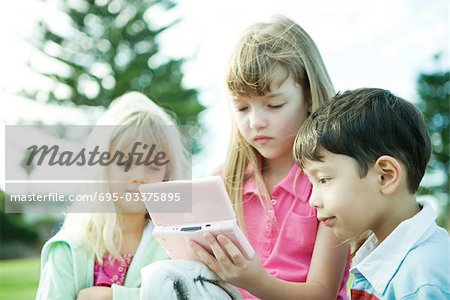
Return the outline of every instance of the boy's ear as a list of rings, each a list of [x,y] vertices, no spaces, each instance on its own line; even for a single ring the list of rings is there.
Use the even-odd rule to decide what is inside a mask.
[[[401,165],[398,160],[390,156],[385,155],[380,157],[379,157],[375,163],[374,167],[379,176],[380,190],[383,194],[388,195],[394,193],[400,185],[403,175],[403,169]]]

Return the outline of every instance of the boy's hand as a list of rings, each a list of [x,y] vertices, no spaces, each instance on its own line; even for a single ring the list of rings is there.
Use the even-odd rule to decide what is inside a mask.
[[[253,255],[252,259],[247,259],[232,241],[222,234],[218,235],[217,239],[209,233],[205,233],[203,236],[210,245],[214,255],[212,255],[200,245],[191,240],[189,244],[199,258],[222,279],[234,285],[251,291],[255,287],[262,284],[263,280],[268,279],[268,274],[258,259],[257,255]]]
[[[93,287],[86,288],[81,290],[78,295],[77,300],[111,300],[113,299],[113,295],[112,288],[108,287],[95,286]]]

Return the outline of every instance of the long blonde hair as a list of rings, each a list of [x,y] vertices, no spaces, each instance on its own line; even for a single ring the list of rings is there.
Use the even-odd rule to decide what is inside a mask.
[[[187,158],[187,153],[183,144],[181,135],[172,118],[161,108],[143,94],[136,92],[129,92],[113,101],[107,111],[102,115],[93,129],[86,144],[99,146],[100,150],[113,151],[110,149],[124,149],[139,137],[152,142],[162,148],[170,162],[167,166],[166,173],[164,180],[182,179],[191,174],[184,174],[190,170]],[[67,213],[62,230],[68,232],[73,239],[94,255],[97,260],[101,262],[106,252],[121,261],[120,248],[122,244],[122,224],[121,215],[111,203],[98,203],[94,213]],[[89,178],[99,183],[86,185],[85,192],[91,192],[110,193],[106,168],[95,168],[89,167]],[[160,128],[165,126],[170,127],[169,131]],[[132,128],[137,126],[138,130],[126,130]]]
[[[250,96],[262,96],[270,92],[270,87],[275,69],[280,66],[284,69],[294,78],[295,82],[301,85],[313,111],[325,100],[334,95],[334,89],[318,49],[312,39],[298,24],[283,16],[275,16],[271,22],[254,24],[247,29],[235,48],[228,65],[226,78],[228,90],[234,98]],[[247,142],[237,129],[237,125],[233,123],[231,144],[229,148],[228,155],[224,170],[225,183],[236,212],[240,225],[244,228],[242,203],[244,182],[250,178],[254,178],[259,191],[261,204],[267,210],[270,198],[267,188],[264,183],[258,164],[261,158],[259,153]]]

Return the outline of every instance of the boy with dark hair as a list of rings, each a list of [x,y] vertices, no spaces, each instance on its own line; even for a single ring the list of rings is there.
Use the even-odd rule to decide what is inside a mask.
[[[373,233],[356,253],[351,271],[355,276],[352,288],[352,299],[450,299],[450,239],[448,233],[434,222],[436,215],[429,203],[416,201],[415,195],[431,155],[431,143],[422,115],[412,104],[383,89],[365,88],[343,93],[322,104],[303,124],[299,131],[294,146],[294,156],[314,185],[309,204],[317,209],[318,219],[333,230],[336,236],[345,240],[358,238],[368,231]]]

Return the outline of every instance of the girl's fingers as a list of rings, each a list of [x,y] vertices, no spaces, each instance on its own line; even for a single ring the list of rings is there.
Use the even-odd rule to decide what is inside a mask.
[[[229,238],[222,234],[221,234],[217,236],[218,243],[219,242],[223,249],[225,249],[228,254],[228,255],[231,260],[235,265],[239,266],[243,265],[246,261],[246,260],[242,253],[239,249]]]
[[[220,269],[219,265],[215,257],[213,256],[206,250],[200,245],[193,241],[189,241],[189,245],[194,251],[199,258],[204,263],[212,270],[216,273],[218,273]]]
[[[210,245],[215,257],[220,265],[226,269],[228,269],[232,263],[230,259],[223,249],[214,236],[209,233],[205,233],[203,236],[209,244]]]

